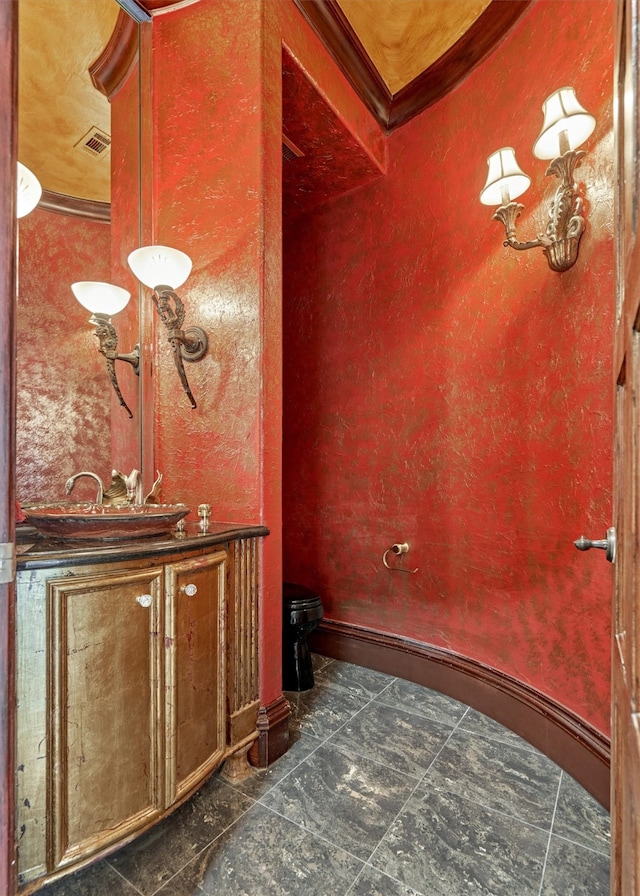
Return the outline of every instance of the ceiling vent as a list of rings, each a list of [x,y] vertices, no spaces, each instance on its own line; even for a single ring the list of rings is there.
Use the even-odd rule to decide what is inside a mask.
[[[103,131],[94,126],[81,138],[75,146],[90,155],[95,157],[99,157],[105,155],[110,146],[111,140],[110,136]]]
[[[293,161],[297,158],[302,157],[304,154],[290,139],[283,134],[282,137],[282,157],[284,162],[289,162]]]

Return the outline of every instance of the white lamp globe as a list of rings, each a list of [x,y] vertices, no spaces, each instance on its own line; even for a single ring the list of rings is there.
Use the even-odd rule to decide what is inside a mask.
[[[158,286],[163,285],[175,290],[185,282],[191,272],[192,262],[188,255],[181,251],[167,246],[156,245],[138,248],[128,255],[128,263],[135,276],[145,285],[153,289]]]
[[[97,281],[79,281],[71,285],[71,289],[80,304],[93,314],[100,314],[111,317],[125,308],[130,298],[130,294],[127,290],[109,283]]]
[[[36,176],[25,166],[21,163],[17,162],[16,206],[16,214],[17,218],[21,218],[27,215],[36,208],[39,202],[42,194],[42,188]]]

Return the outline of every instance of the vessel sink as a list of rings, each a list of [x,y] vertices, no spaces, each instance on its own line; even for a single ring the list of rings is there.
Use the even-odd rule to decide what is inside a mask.
[[[164,534],[169,532],[179,520],[189,513],[190,509],[186,504],[108,505],[89,503],[59,503],[22,506],[26,521],[44,534],[57,538],[72,539],[121,539]]]

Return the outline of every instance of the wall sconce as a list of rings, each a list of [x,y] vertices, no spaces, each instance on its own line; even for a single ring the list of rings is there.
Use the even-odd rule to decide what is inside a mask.
[[[38,179],[28,168],[21,163],[17,161],[16,202],[16,217],[21,218],[27,215],[36,208],[40,200],[42,193],[42,188]]]
[[[543,104],[544,119],[542,129],[533,146],[533,155],[540,159],[551,159],[545,175],[556,175],[560,180],[549,210],[549,220],[545,234],[538,234],[535,240],[520,243],[516,236],[516,221],[525,206],[513,201],[525,192],[531,181],[518,165],[513,147],[505,147],[493,153],[488,159],[488,177],[480,196],[481,204],[499,206],[492,218],[502,221],[507,235],[503,245],[522,250],[541,246],[551,269],[557,272],[567,271],[577,260],[579,243],[586,222],[582,214],[582,199],[574,182],[574,171],[586,153],[576,149],[592,134],[597,120],[578,103],[573,87],[564,87],[551,94]]]
[[[186,310],[175,290],[185,282],[190,273],[192,265],[191,259],[184,252],[165,246],[146,246],[133,251],[128,258],[129,265],[135,276],[145,285],[153,290],[153,300],[160,317],[167,329],[175,364],[184,390],[193,408],[198,407],[188,384],[183,361],[194,362],[200,360],[208,349],[208,339],[206,333],[199,327],[194,326],[182,330]]]
[[[130,298],[130,293],[123,288],[107,283],[96,281],[81,281],[72,284],[71,289],[81,305],[91,312],[90,322],[96,326],[95,335],[99,341],[99,350],[105,358],[111,382],[121,405],[127,411],[129,418],[133,416],[121,393],[116,376],[115,360],[124,361],[132,365],[135,373],[139,376],[139,360],[140,354],[138,345],[128,354],[117,353],[118,338],[114,327],[111,322],[111,317],[125,308]]]

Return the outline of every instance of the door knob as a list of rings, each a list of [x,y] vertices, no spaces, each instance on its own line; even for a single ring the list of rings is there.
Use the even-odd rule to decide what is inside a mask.
[[[616,556],[616,531],[614,527],[610,527],[607,531],[606,539],[600,540],[590,540],[582,536],[574,542],[577,549],[581,551],[586,551],[592,548],[604,549],[606,552],[606,557],[609,562],[615,562]]]

